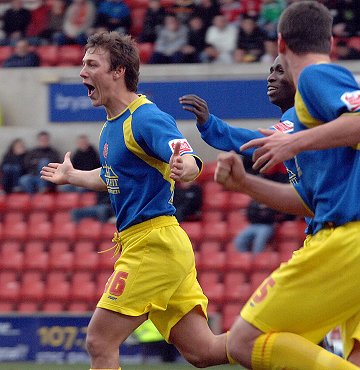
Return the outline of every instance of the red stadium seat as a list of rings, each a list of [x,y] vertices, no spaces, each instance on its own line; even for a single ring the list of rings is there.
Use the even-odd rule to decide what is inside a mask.
[[[105,251],[108,249],[112,246],[111,242],[103,241],[105,242],[100,243],[98,249],[97,253],[98,257],[98,269],[101,271],[110,271],[112,274],[113,268],[114,270],[114,265],[117,259],[117,258],[113,257],[113,255],[112,251],[104,252],[101,251]]]
[[[74,261],[74,255],[72,251],[67,251],[59,252],[52,250],[50,250],[49,255],[49,259],[48,266],[49,270],[58,270],[66,272],[66,271],[70,271],[73,269]]]
[[[62,211],[66,210],[69,211],[74,208],[76,208],[80,206],[80,193],[76,192],[60,192],[56,194],[55,201],[55,209],[58,211]]]
[[[52,301],[64,303],[68,302],[70,298],[70,283],[66,280],[66,276],[64,274],[61,280],[59,276],[49,273],[45,286],[45,296],[44,298],[46,302]]]
[[[37,275],[25,274],[22,280],[21,285],[21,300],[28,302],[42,302],[44,298],[45,290],[45,282],[40,279],[35,277]]]
[[[117,230],[115,224],[108,222],[103,224],[102,223],[100,239],[103,241],[107,242],[109,245],[108,249],[109,248],[111,247],[111,241],[114,236],[114,232],[118,231]]]
[[[63,240],[68,242],[68,243],[72,242],[76,240],[76,226],[77,225],[72,222],[64,222],[66,223],[55,225],[53,226],[52,235],[51,234],[52,239],[57,240]]]
[[[67,211],[55,211],[57,212],[53,214],[52,219],[52,220],[54,227],[60,226],[65,223],[71,222],[71,215],[69,210],[65,210]]]
[[[228,192],[222,191],[215,191],[214,193],[210,193],[208,191],[204,193],[203,197],[203,201],[202,210],[205,211],[211,210],[226,211],[229,207],[229,198],[230,194]]]
[[[2,65],[5,61],[6,60],[12,55],[13,51],[13,47],[11,46],[0,46],[0,64]]]
[[[27,213],[31,208],[31,197],[29,194],[25,193],[13,193],[8,195],[7,194],[5,206],[7,211],[21,211],[19,212]]]
[[[11,240],[20,241],[22,242],[26,240],[27,236],[27,226],[26,222],[15,222],[13,223],[8,223],[4,225],[3,234],[3,238],[6,240]]]
[[[229,197],[229,207],[234,210],[245,209],[247,208],[251,200],[251,197],[245,194],[237,192],[230,192]]]
[[[200,243],[198,242],[202,241],[203,235],[203,230],[202,223],[197,221],[193,222],[188,221],[180,223],[182,224],[179,225],[184,229],[188,236],[191,241],[195,244]]]
[[[49,302],[45,302],[42,306],[42,311],[50,313],[62,313],[64,310],[64,303],[60,302],[55,302],[47,301]]]
[[[41,240],[46,241],[50,239],[52,235],[52,223],[48,221],[42,221],[44,222],[39,222],[35,225],[36,224],[29,224],[28,229],[27,236],[29,240]]]
[[[93,309],[89,308],[89,304],[86,302],[81,302],[77,301],[79,302],[71,302],[67,307],[67,311],[72,312],[78,313],[83,312],[94,311],[92,310],[96,307],[93,307]]]
[[[96,285],[92,278],[92,274],[86,273],[75,273],[72,278],[70,293],[72,301],[76,301],[95,302],[95,299],[97,299],[96,292]]]
[[[17,306],[16,311],[22,313],[34,313],[39,311],[39,306],[38,302],[20,302]]]
[[[269,275],[267,272],[262,272],[256,271],[258,272],[253,272],[250,277],[251,284],[251,288],[252,292],[255,292],[256,290]]]
[[[131,18],[132,22],[130,30],[130,33],[135,37],[139,36],[141,32],[143,27],[143,23],[145,16],[147,10],[146,7],[134,7],[131,12]],[[147,62],[142,62],[145,63]]]
[[[204,252],[200,251],[200,255],[199,255],[201,270],[203,271],[207,270],[214,271],[223,271],[225,267],[225,262],[226,256],[225,252],[221,251],[212,251]]]
[[[14,310],[14,306],[13,302],[0,302],[0,314],[13,312]]]
[[[251,272],[253,269],[253,253],[251,252],[243,252],[241,253],[234,250],[235,251],[227,251],[226,254],[226,260],[225,267],[226,271],[233,270],[239,271],[247,273]]]
[[[203,229],[203,234],[207,241],[216,241],[221,242],[224,246],[229,240],[229,236],[227,228],[227,223],[224,221],[217,221],[213,222],[208,222],[202,223]]]
[[[18,302],[20,295],[20,283],[17,281],[1,282],[0,280],[0,302],[8,302],[6,301],[14,302]]]
[[[85,207],[95,205],[96,203],[96,196],[97,198],[96,192],[90,191],[85,192],[81,193],[80,198],[80,202],[79,206],[81,207]]]
[[[214,222],[223,221],[224,217],[224,213],[222,211],[212,210],[206,210],[208,211],[203,211],[201,214],[201,220],[204,222]]]
[[[82,46],[78,45],[61,45],[63,46],[59,46],[58,55],[58,61],[57,65],[60,66],[81,66],[82,64],[82,59],[84,55],[84,49]]]
[[[98,254],[97,252],[93,250],[94,251],[83,249],[85,250],[76,249],[74,253],[74,262],[73,267],[76,271],[77,270],[96,271],[98,267]]]
[[[6,213],[5,213],[3,217],[3,221],[5,225],[8,224],[12,224],[17,222],[21,222],[25,220],[25,216],[23,212],[19,211],[11,211]]]
[[[147,43],[140,43],[138,44],[139,54],[140,60],[142,64],[147,64],[149,61],[153,53],[154,48],[154,44],[149,42]]]
[[[231,327],[235,320],[239,315],[243,305],[242,301],[237,303],[228,303],[224,305],[223,304],[222,315],[223,319],[222,321],[222,325],[223,331],[228,331]]]
[[[34,211],[30,213],[28,217],[28,222],[29,226],[37,225],[38,224],[45,221],[49,221],[49,217],[47,212],[43,211]]]
[[[49,255],[45,249],[45,243],[41,241],[29,241],[25,244],[24,257],[24,269],[27,271],[32,270],[44,272],[47,271],[48,265],[48,259]]]
[[[278,252],[272,251],[263,251],[263,252],[255,254],[253,260],[253,267],[255,271],[264,271],[269,273],[276,269],[280,264],[280,256]]]
[[[41,66],[45,67],[48,66],[55,66],[58,64],[59,50],[57,45],[42,45],[44,46],[39,46],[36,48],[36,52],[37,52],[40,58]]]
[[[53,212],[55,208],[55,197],[56,195],[52,193],[37,193],[32,196],[31,201],[31,210],[32,212],[37,211],[45,211],[49,213]]]
[[[96,241],[100,239],[103,224],[99,221],[95,220],[91,218],[84,218],[77,224],[77,228],[76,239],[79,240],[89,240]]]
[[[245,273],[239,272],[229,272],[225,274],[224,285],[224,297],[227,302],[246,302],[251,295],[252,292],[250,283],[246,282],[245,279],[246,276]]]
[[[2,271],[11,270],[15,271],[19,271],[23,268],[24,262],[24,255],[22,251],[14,250],[5,250],[3,249],[0,254],[0,270]]]

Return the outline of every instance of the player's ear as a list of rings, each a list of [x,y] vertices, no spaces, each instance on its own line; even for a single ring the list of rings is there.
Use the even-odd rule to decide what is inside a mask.
[[[278,52],[280,53],[284,53],[286,46],[285,41],[282,36],[281,33],[278,33]]]

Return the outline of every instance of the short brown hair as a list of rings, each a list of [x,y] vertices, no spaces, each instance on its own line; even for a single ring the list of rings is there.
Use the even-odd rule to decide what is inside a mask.
[[[125,84],[129,91],[136,92],[138,84],[139,78],[140,59],[138,49],[135,40],[129,35],[122,35],[116,32],[101,32],[90,36],[85,47],[85,51],[92,48],[100,48],[106,51],[109,51],[110,57],[110,70],[116,70],[120,67],[125,67]]]
[[[297,54],[314,53],[329,54],[331,49],[332,26],[333,20],[330,10],[322,4],[316,1],[300,1],[292,4],[284,10],[280,18],[278,26],[278,31],[286,43],[290,50]]]

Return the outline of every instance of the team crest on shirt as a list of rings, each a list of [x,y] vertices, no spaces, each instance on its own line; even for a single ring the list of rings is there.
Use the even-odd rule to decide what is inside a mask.
[[[104,145],[103,150],[103,154],[104,158],[107,158],[108,152],[108,145],[107,141]]]
[[[190,153],[194,151],[186,139],[175,139],[170,141],[169,140],[169,145],[173,153],[174,151],[174,149],[177,142],[179,142],[181,143],[180,150],[180,155],[184,154],[185,153]]]
[[[360,90],[355,90],[357,91],[348,92],[344,93],[341,97],[341,99],[346,105],[349,111],[352,112],[356,111],[360,109]]]
[[[284,133],[288,133],[293,131],[294,130],[294,126],[293,122],[292,122],[288,120],[283,120],[285,121],[280,121],[280,122],[273,126],[272,127],[277,131]]]

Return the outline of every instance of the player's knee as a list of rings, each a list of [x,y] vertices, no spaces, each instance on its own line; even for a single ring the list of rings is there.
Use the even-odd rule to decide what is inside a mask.
[[[104,346],[102,342],[98,336],[91,334],[87,334],[85,345],[86,343],[86,349],[89,354],[92,358],[95,358],[104,353]]]

